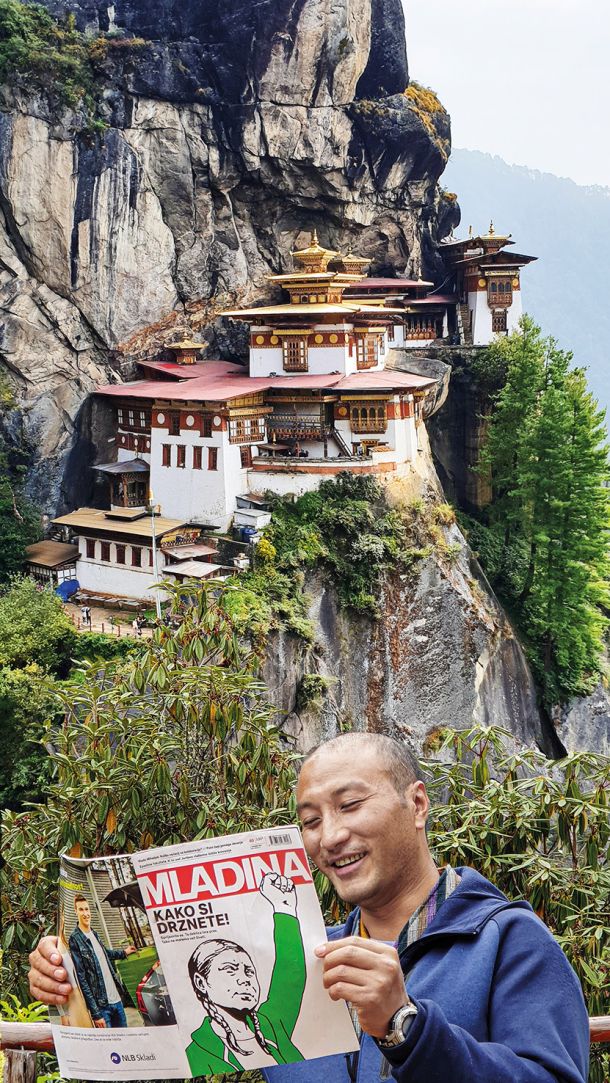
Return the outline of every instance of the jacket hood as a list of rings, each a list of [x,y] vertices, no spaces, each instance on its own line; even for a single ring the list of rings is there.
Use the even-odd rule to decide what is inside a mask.
[[[466,867],[458,867],[456,871],[462,879],[457,887],[445,901],[420,940],[435,936],[449,935],[454,936],[473,936],[479,933],[486,923],[499,912],[509,909],[523,909],[533,912],[530,904],[524,901],[511,901],[496,887],[473,869]],[[360,918],[360,909],[358,906],[349,916],[342,930],[333,930],[334,937],[354,935],[358,930]]]

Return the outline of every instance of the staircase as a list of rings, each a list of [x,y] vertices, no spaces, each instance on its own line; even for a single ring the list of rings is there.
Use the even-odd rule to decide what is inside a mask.
[[[353,458],[353,450],[346,442],[340,433],[336,428],[333,428],[330,433],[338,445],[340,450],[345,457]]]

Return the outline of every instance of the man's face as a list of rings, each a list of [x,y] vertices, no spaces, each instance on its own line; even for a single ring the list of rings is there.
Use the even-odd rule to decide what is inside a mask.
[[[414,783],[401,794],[396,791],[378,754],[372,746],[347,742],[342,748],[322,750],[303,766],[297,789],[297,800],[306,850],[317,867],[328,876],[340,897],[348,902],[374,907],[390,902],[413,880],[421,850],[421,833],[425,828],[427,799],[421,783]]]
[[[91,916],[90,907],[88,901],[84,900],[82,901],[78,901],[75,905],[77,919],[79,926],[83,929],[89,929],[91,924]]]
[[[257,1007],[260,995],[260,988],[254,966],[248,954],[226,949],[218,954],[212,961],[207,981],[197,975],[205,985],[211,1001],[221,1007],[235,1012],[248,1011]]]

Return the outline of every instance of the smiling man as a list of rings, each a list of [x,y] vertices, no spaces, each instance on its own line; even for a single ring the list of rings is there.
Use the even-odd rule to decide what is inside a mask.
[[[305,845],[311,859],[329,877],[340,897],[355,907],[344,926],[329,930],[329,942],[316,949],[324,964],[324,984],[332,1000],[346,999],[361,1036],[360,1053],[266,1068],[263,1072],[270,1083],[374,1083],[391,1075],[400,1083],[586,1083],[588,1064],[588,1018],[578,981],[554,938],[525,902],[511,902],[473,869],[437,868],[428,848],[426,830],[429,802],[416,762],[402,743],[377,734],[345,734],[321,745],[303,761],[297,795]],[[52,938],[46,937],[31,956],[31,994],[49,1003],[59,1003],[70,991]]]

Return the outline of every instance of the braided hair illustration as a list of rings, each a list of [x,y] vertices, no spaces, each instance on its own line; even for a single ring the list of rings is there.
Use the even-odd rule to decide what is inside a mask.
[[[240,1046],[229,1024],[215,1002],[211,998],[208,986],[210,973],[214,960],[225,951],[245,956],[251,965],[258,993],[260,993],[254,965],[247,951],[240,944],[221,938],[216,938],[201,944],[195,949],[188,962],[188,972],[195,993],[210,1018],[224,1033],[226,1043],[235,1055],[247,1056],[249,1051]],[[254,1006],[246,1010],[247,1017],[252,1021],[254,1036],[259,1046],[266,1054],[273,1055],[262,1033],[257,1013]]]

